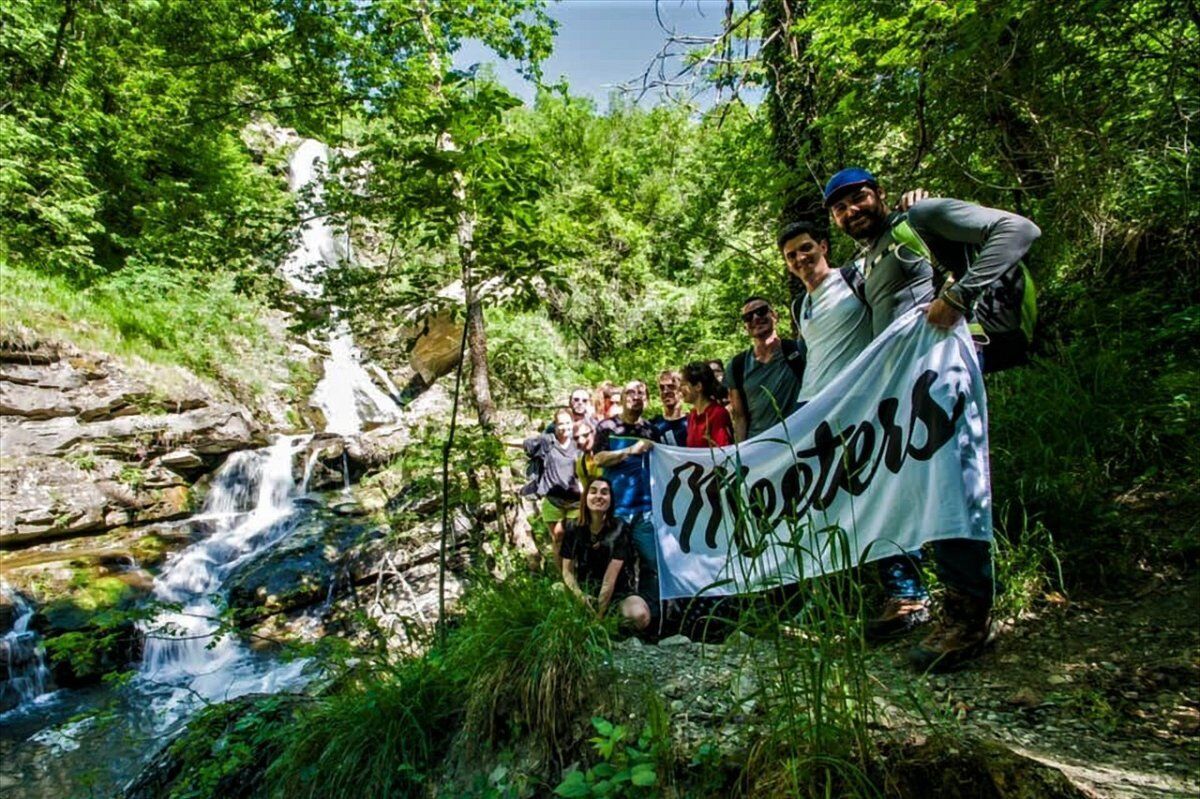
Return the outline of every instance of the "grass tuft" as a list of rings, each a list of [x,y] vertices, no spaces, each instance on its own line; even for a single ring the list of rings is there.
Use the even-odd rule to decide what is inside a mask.
[[[616,621],[598,622],[590,611],[557,584],[533,576],[518,576],[501,583],[481,586],[465,601],[463,625],[451,636],[445,657],[446,665],[464,681],[466,695],[465,738],[469,749],[483,742],[497,743],[511,733],[527,733],[538,742],[546,753],[557,758],[569,743],[570,722],[593,708],[602,671],[610,661],[610,636]]]

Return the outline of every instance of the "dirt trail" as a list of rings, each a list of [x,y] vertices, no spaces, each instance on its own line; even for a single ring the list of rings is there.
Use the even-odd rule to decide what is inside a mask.
[[[1015,752],[1059,769],[1085,794],[1103,798],[1200,797],[1200,574],[1159,582],[1126,600],[1052,601],[1006,625],[992,649],[977,664],[954,674],[917,677],[905,666],[904,653],[917,636],[871,652],[868,669],[875,683],[879,722],[888,738],[923,740],[932,729],[1001,743]],[[631,639],[617,646],[616,664],[624,684],[647,680],[656,685],[672,717],[672,740],[684,750],[712,736],[729,743],[743,735],[745,722],[754,717],[755,686],[744,667],[754,650],[767,645],[737,633],[723,645],[704,645],[676,637],[650,647]]]

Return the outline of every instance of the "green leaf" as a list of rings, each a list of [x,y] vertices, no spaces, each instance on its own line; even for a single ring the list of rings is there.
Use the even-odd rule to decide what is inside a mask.
[[[577,799],[590,796],[592,792],[591,788],[587,783],[582,772],[576,770],[568,773],[560,784],[555,788],[554,793],[559,796],[569,799]]]
[[[642,763],[633,767],[632,772],[632,783],[637,786],[642,787],[647,787],[656,784],[657,780],[657,773],[655,768],[652,764],[646,763]]]

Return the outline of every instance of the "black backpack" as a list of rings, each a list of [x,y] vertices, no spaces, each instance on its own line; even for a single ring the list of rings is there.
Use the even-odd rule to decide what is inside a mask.
[[[781,350],[787,364],[798,380],[802,382],[806,363],[806,347],[802,340],[781,338]],[[748,349],[736,355],[731,364],[732,373],[738,388],[744,392],[745,375],[752,349]]]

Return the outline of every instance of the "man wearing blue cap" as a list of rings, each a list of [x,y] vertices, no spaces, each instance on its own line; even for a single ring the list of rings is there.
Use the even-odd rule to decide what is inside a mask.
[[[886,329],[894,319],[915,307],[928,304],[927,321],[934,326],[948,330],[977,311],[981,295],[988,293],[989,321],[1021,330],[1021,318],[1013,319],[1007,303],[994,303],[995,286],[1004,282],[1009,295],[1025,290],[1016,275],[1021,258],[1041,232],[1031,221],[1014,214],[953,199],[926,199],[902,213],[889,211],[885,193],[872,173],[862,168],[846,168],[835,174],[825,186],[824,201],[834,223],[862,246],[866,301],[870,306],[874,336]],[[941,617],[933,632],[908,654],[911,663],[921,669],[949,670],[979,655],[987,643],[995,587],[988,543],[966,539],[951,539],[932,543],[940,580],[946,587]],[[923,593],[917,552],[878,561],[890,595],[880,630],[903,632],[917,619]],[[935,292],[935,278],[952,275]]]

